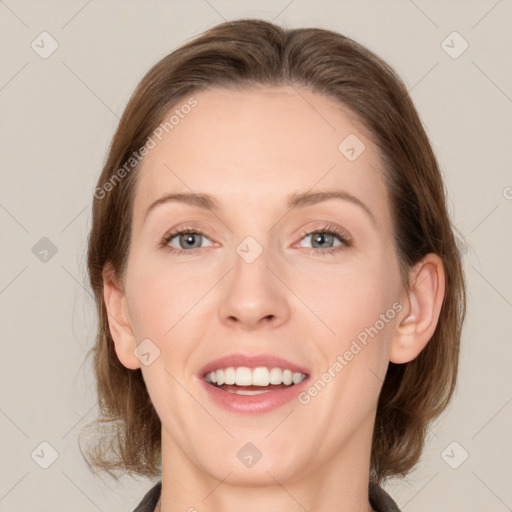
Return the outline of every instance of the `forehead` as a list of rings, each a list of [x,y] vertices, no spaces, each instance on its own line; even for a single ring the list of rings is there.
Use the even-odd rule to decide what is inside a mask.
[[[141,219],[150,204],[164,194],[172,192],[203,192],[218,197],[221,204],[236,204],[237,199],[242,204],[281,205],[290,194],[300,191],[340,188],[359,198],[376,211],[379,223],[388,222],[387,195],[381,174],[380,158],[367,132],[338,102],[319,94],[289,86],[239,91],[220,89],[211,89],[190,95],[197,103],[194,108],[179,110],[191,97],[183,99],[164,117],[166,121],[178,110],[171,125],[158,137],[152,136],[156,146],[144,157],[137,181],[134,209],[134,223]]]

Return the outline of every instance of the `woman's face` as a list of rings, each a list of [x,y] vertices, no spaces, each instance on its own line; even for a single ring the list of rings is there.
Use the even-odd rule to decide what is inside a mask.
[[[117,354],[127,367],[141,367],[151,399],[161,420],[164,463],[215,477],[233,482],[268,482],[272,477],[280,482],[333,469],[340,454],[355,466],[368,459],[377,401],[389,360],[390,345],[406,295],[400,282],[397,258],[393,245],[391,216],[378,153],[368,138],[332,100],[306,90],[282,87],[240,92],[212,89],[193,95],[198,105],[180,111],[179,120],[146,155],[138,178],[133,213],[133,227],[124,291],[134,341],[129,354],[116,343]],[[306,373],[306,380],[282,390],[260,386],[228,389],[264,390],[268,393],[241,395],[207,385],[201,372],[211,361],[229,355],[262,356],[261,361],[214,363],[214,367],[278,367]],[[151,207],[160,198],[177,193],[210,195],[217,205],[201,207],[200,202],[168,200]],[[192,232],[163,241],[168,234],[186,227]],[[340,197],[321,198],[318,193],[338,190]],[[286,360],[278,364],[268,356]],[[136,355],[132,350],[144,340]]]

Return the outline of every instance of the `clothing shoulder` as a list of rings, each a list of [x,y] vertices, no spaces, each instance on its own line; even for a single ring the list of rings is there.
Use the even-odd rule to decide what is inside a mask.
[[[371,505],[376,512],[401,512],[396,503],[382,487],[378,484],[374,482],[370,481],[369,488],[369,500]]]
[[[161,488],[162,484],[160,480],[146,493],[142,500],[138,505],[132,512],[154,512],[161,493]]]

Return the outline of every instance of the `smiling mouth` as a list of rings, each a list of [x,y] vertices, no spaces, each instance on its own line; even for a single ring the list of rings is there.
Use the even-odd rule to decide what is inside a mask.
[[[307,378],[307,373],[292,372],[290,369],[259,367],[253,369],[246,367],[230,367],[209,372],[203,376],[204,380],[214,387],[226,392],[241,395],[258,395],[292,387]]]

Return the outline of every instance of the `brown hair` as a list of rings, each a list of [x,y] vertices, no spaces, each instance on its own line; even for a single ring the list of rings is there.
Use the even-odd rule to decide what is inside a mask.
[[[241,19],[217,25],[168,55],[151,68],[137,87],[127,105],[112,141],[93,202],[92,223],[88,244],[88,271],[96,302],[99,321],[96,341],[92,350],[101,417],[91,425],[106,427],[106,431],[87,452],[90,464],[110,473],[120,470],[145,476],[157,476],[160,470],[161,448],[161,424],[146,389],[140,369],[130,371],[117,358],[108,324],[103,295],[102,270],[108,265],[117,279],[124,280],[131,233],[132,210],[138,163],[114,184],[112,180],[130,158],[142,147],[173,106],[209,86],[245,88],[287,85],[301,86],[334,99],[367,128],[380,153],[391,206],[395,245],[403,277],[427,253],[436,253],[443,261],[446,280],[445,296],[435,332],[424,350],[413,361],[403,364],[390,363],[378,402],[371,454],[372,478],[379,482],[388,477],[404,475],[417,463],[421,454],[428,424],[442,412],[451,398],[456,380],[461,332],[466,309],[466,291],[460,255],[447,209],[442,176],[421,121],[402,81],[388,64],[353,40],[335,32],[316,28],[288,29],[257,19]]]

